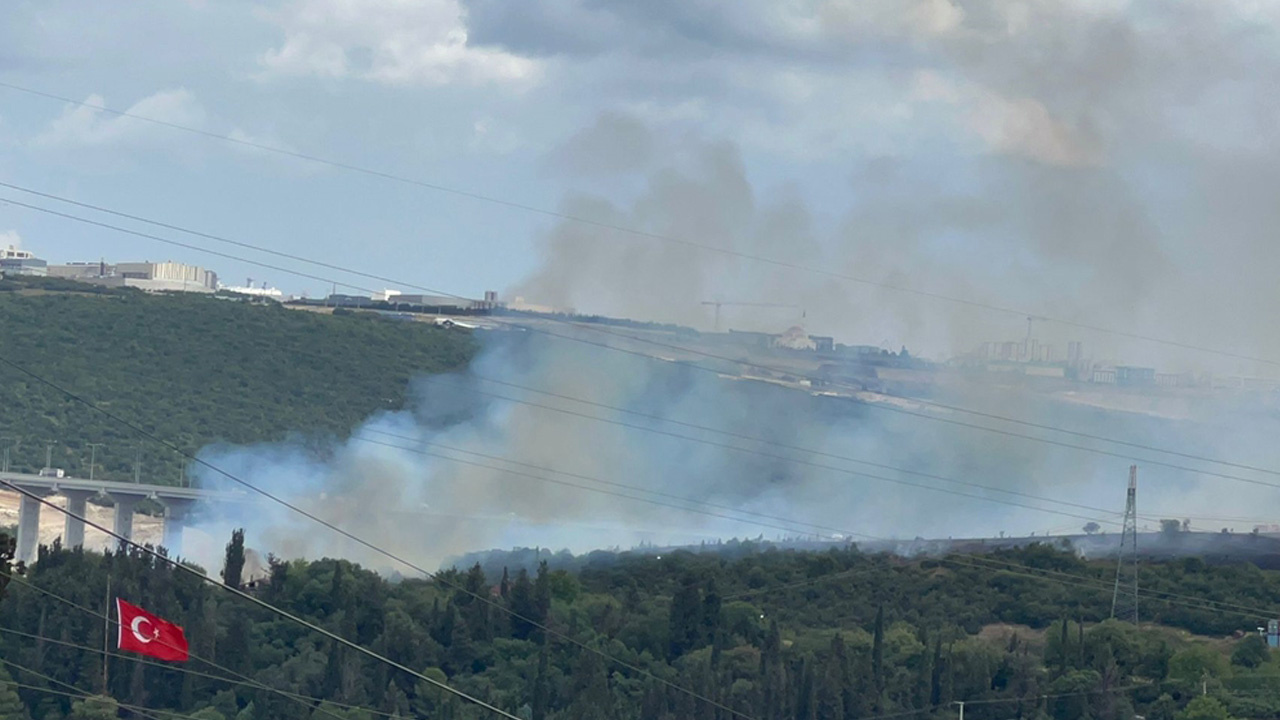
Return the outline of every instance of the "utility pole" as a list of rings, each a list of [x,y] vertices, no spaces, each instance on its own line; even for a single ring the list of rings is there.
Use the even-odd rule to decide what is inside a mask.
[[[1138,564],[1137,541],[1136,499],[1137,465],[1131,465],[1130,470],[1129,482],[1127,490],[1126,504],[1113,597],[1111,617],[1129,621],[1137,626],[1139,620],[1138,609]]]
[[[111,579],[109,569],[106,584],[106,598],[103,616],[104,620],[103,655],[103,659],[102,694],[105,696],[109,695],[108,690],[109,682],[108,678],[109,656],[109,645],[111,604]]]
[[[46,444],[46,459],[45,468],[52,468],[52,450],[54,443],[51,442]]]
[[[91,456],[89,468],[89,478],[90,482],[94,479],[95,471],[96,451],[97,447],[103,447],[104,443],[87,443],[91,450]]]
[[[135,451],[134,474],[134,480],[135,484],[140,484],[141,457],[142,453],[141,446],[138,446]]]

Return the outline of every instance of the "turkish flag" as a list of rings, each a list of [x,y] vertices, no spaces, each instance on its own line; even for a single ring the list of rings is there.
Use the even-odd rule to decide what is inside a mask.
[[[138,607],[117,598],[118,638],[118,646],[120,650],[133,652],[168,661],[187,661],[189,656],[188,643],[181,627],[166,621]]]

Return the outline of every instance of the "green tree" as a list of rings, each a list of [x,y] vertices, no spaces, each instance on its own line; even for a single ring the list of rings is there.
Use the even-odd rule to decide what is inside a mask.
[[[549,658],[549,652],[545,644],[539,653],[538,664],[533,689],[533,696],[531,706],[531,720],[546,720],[550,705],[550,681],[548,664]]]
[[[101,695],[88,697],[81,700],[76,700],[72,704],[68,720],[117,720],[119,712],[118,702],[113,698]]]
[[[426,677],[436,682],[434,683],[423,680],[418,680],[415,685],[415,691],[411,704],[415,713],[424,717],[435,717],[445,709],[449,694],[439,686],[447,683],[448,679],[444,672],[438,667],[428,667],[421,673]]]
[[[1229,720],[1229,714],[1225,706],[1218,699],[1208,695],[1202,695],[1193,699],[1184,710],[1176,715],[1176,720]]]
[[[207,707],[190,714],[191,720],[227,720],[226,716],[213,707]]]
[[[873,639],[871,664],[873,684],[877,697],[874,707],[879,708],[880,700],[884,693],[886,686],[884,659],[884,637],[885,633],[884,620],[884,604],[879,604],[876,614],[873,629]]]
[[[1270,651],[1265,640],[1259,635],[1251,634],[1236,643],[1231,655],[1231,664],[1248,668],[1256,668],[1266,663],[1270,656]]]
[[[702,610],[702,601],[696,578],[691,573],[684,578],[672,599],[669,611],[668,634],[668,659],[673,661],[688,652],[696,648],[699,644]]]
[[[242,582],[242,574],[245,562],[244,545],[244,529],[237,529],[232,532],[231,539],[226,547],[224,565],[222,576],[224,584],[234,589],[240,589]]]
[[[18,694],[11,677],[4,668],[0,666],[0,720],[25,720],[29,717],[27,711]]]
[[[1147,712],[1145,717],[1149,720],[1174,720],[1178,710],[1177,704],[1170,694],[1164,692],[1156,701],[1152,703]]]
[[[512,633],[515,638],[523,640],[529,639],[537,628],[535,623],[540,623],[539,611],[533,585],[530,580],[526,570],[520,569],[510,591],[509,606],[513,616],[511,620]]]
[[[1179,651],[1169,659],[1169,679],[1177,683],[1185,690],[1201,687],[1205,681],[1220,679],[1229,675],[1230,669],[1227,659],[1211,648],[1202,644],[1196,644]]]

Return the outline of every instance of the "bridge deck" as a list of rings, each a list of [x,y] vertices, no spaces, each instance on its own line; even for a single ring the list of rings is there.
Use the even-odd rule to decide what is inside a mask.
[[[0,473],[0,479],[32,491],[42,490],[54,495],[63,490],[77,490],[125,496],[142,496],[162,501],[166,499],[186,500],[241,501],[248,499],[249,493],[216,491],[199,488],[117,482],[68,477],[57,478],[21,473]],[[0,490],[8,489],[0,485]]]

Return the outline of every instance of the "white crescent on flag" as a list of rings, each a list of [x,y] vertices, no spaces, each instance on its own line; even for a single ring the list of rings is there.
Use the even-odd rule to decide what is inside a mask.
[[[130,626],[131,631],[137,640],[144,644],[152,642],[160,634],[152,626],[152,633],[149,637],[143,634],[141,629],[143,625],[153,625],[145,616],[139,616],[134,618]]]

